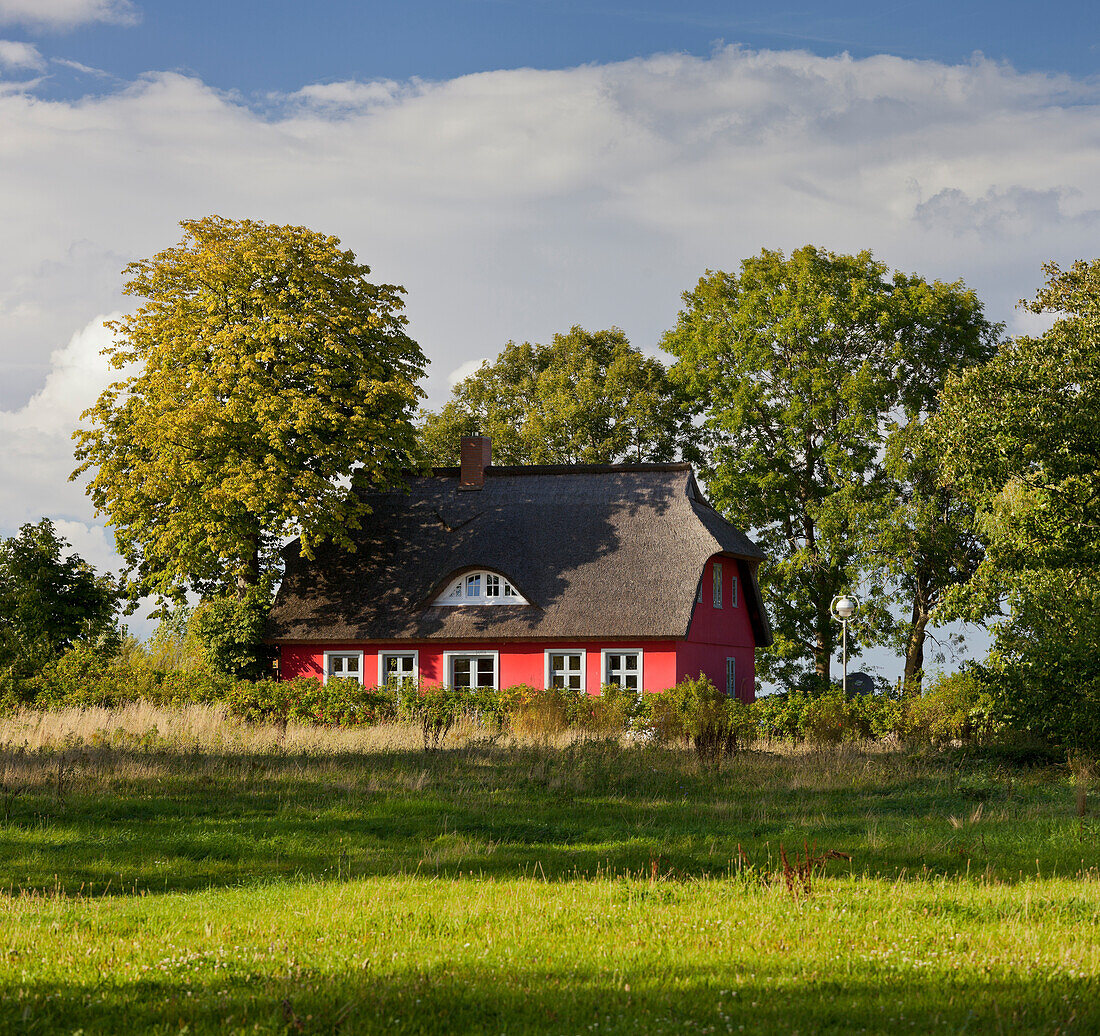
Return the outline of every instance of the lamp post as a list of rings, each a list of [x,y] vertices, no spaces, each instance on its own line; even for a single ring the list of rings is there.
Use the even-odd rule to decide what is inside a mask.
[[[830,607],[830,611],[834,618],[842,624],[843,690],[846,697],[847,691],[847,628],[848,622],[859,609],[860,602],[854,595],[846,594],[839,594],[833,598]]]

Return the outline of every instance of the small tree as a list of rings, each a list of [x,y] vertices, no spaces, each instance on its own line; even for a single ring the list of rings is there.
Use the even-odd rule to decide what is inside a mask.
[[[118,632],[115,622],[119,596],[114,582],[109,576],[96,574],[93,568],[76,554],[65,555],[70,544],[58,535],[51,520],[44,518],[37,524],[24,524],[17,536],[0,541],[0,669],[26,676],[45,663],[57,657],[81,640],[106,646],[117,644]]]
[[[287,537],[298,536],[307,557],[324,538],[351,547],[350,535],[370,508],[349,486],[383,487],[396,483],[416,440],[412,418],[426,361],[418,345],[405,333],[401,287],[367,281],[369,270],[335,239],[304,228],[211,217],[181,222],[185,234],[179,245],[127,266],[125,291],[144,300],[134,312],[109,325],[117,337],[107,352],[114,368],[136,365],[136,373],[109,387],[83,416],[91,426],[76,432],[78,467],[72,477],[93,470],[89,492],[99,513],[108,514],[120,553],[130,566],[132,596],[156,593],[177,598],[188,588],[208,597],[229,594],[243,601],[278,571],[278,552]]]

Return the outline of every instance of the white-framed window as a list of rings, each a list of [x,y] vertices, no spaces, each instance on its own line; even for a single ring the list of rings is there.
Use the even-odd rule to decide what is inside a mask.
[[[582,649],[549,649],[544,652],[544,670],[545,674],[544,685],[547,689],[554,688],[582,691],[586,690],[586,651]]]
[[[736,686],[736,659],[729,656],[726,660],[726,696],[735,698],[737,689]]]
[[[364,653],[360,651],[324,651],[324,683],[336,678],[353,679],[363,684],[363,667]]]
[[[628,690],[641,691],[643,687],[643,651],[636,649],[604,649],[601,653],[602,683],[606,685],[616,685]]]
[[[735,574],[731,580],[731,607],[739,607],[738,578]]]
[[[412,651],[380,651],[378,657],[378,686],[383,686],[392,683],[400,687],[414,686],[419,678],[418,651]]]
[[[495,605],[524,605],[528,603],[505,577],[498,573],[483,570],[467,573],[453,580],[432,602],[432,606]]]
[[[720,561],[713,563],[712,578],[713,604],[714,608],[722,608],[722,565]]]
[[[451,687],[458,689],[499,688],[499,651],[457,651],[455,652],[443,652],[448,681]]]

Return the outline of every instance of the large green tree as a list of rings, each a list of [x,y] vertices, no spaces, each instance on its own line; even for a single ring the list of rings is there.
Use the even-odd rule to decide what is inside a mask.
[[[789,256],[768,249],[743,262],[738,273],[709,272],[683,298],[685,306],[662,346],[678,359],[670,374],[695,402],[705,460],[703,471],[713,502],[735,522],[754,531],[770,561],[761,571],[776,634],[774,646],[762,660],[766,678],[827,683],[839,631],[828,610],[833,596],[864,584],[866,604],[853,628],[853,650],[885,638],[894,627],[885,572],[870,561],[871,540],[893,503],[894,482],[885,468],[885,444],[891,429],[906,425],[932,408],[947,371],[985,358],[993,350],[998,328],[985,320],[979,299],[960,283],[947,284],[888,270],[867,252],[843,256],[807,245]]]
[[[118,606],[118,591],[111,577],[97,574],[80,556],[68,552],[69,544],[57,534],[52,522],[45,518],[36,524],[24,524],[18,535],[0,541],[0,670],[26,675],[61,654],[79,640],[97,641],[116,633],[115,622]]]
[[[666,461],[675,457],[685,421],[684,410],[661,362],[630,345],[624,333],[616,327],[591,333],[575,325],[567,334],[555,334],[549,344],[508,343],[493,363],[487,363],[456,386],[452,397],[438,413],[423,414],[421,437],[426,460],[444,466],[458,463],[459,441],[463,434],[480,433],[492,438],[494,462],[508,464],[604,463],[619,461]]]
[[[971,581],[953,593],[950,603],[964,618],[1007,603],[1008,617],[998,625],[987,671],[1006,723],[1033,733],[1095,749],[1100,732],[1100,560],[1100,261],[1077,261],[1066,270],[1053,263],[1043,267],[1048,281],[1025,307],[1054,321],[1043,336],[1023,336],[1004,342],[989,363],[949,378],[933,430],[946,484],[975,507],[987,554]]]
[[[126,292],[143,300],[133,312],[110,325],[116,337],[108,352],[115,368],[134,366],[135,373],[108,388],[83,416],[91,425],[75,433],[79,466],[72,477],[92,469],[89,494],[113,527],[119,551],[130,567],[132,594],[177,595],[189,587],[206,596],[230,593],[244,599],[276,571],[279,547],[286,537],[299,536],[306,555],[325,537],[345,545],[367,509],[359,495],[348,491],[349,480],[371,486],[394,484],[415,443],[413,416],[426,359],[404,328],[402,287],[368,281],[369,270],[335,239],[304,228],[212,217],[181,222],[185,234],[180,244],[126,267]]]

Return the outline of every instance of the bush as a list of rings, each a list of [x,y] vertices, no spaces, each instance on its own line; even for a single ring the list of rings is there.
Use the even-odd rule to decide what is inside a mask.
[[[968,744],[989,742],[994,731],[993,701],[977,672],[970,670],[939,677],[919,696],[904,701],[898,729],[899,736],[907,742],[941,747],[953,742]]]
[[[669,690],[649,696],[648,707],[650,728],[659,740],[681,739],[691,743],[701,762],[717,766],[722,754],[734,751],[739,739],[746,739],[754,725],[754,717],[751,709],[718,690],[706,675],[686,678]]]
[[[470,692],[441,685],[430,685],[418,688],[416,692],[403,695],[400,702],[400,714],[421,724],[425,751],[438,750],[455,722],[471,705]]]

